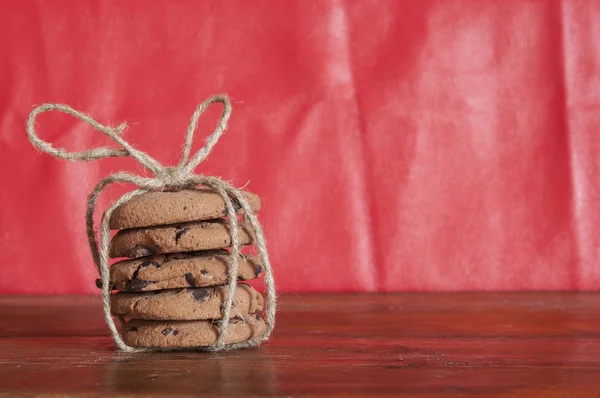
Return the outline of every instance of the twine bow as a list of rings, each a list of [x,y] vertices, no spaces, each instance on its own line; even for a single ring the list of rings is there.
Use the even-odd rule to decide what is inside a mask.
[[[101,180],[89,195],[86,215],[87,235],[94,262],[102,282],[102,300],[105,320],[119,349],[126,352],[135,352],[148,351],[153,349],[131,347],[122,340],[111,314],[111,288],[108,264],[108,252],[110,233],[109,222],[115,209],[135,197],[152,190],[193,188],[200,184],[219,193],[225,204],[229,223],[231,239],[231,249],[229,257],[228,282],[228,293],[224,304],[221,309],[222,319],[216,345],[207,349],[216,351],[255,346],[268,339],[274,327],[276,309],[275,286],[262,228],[245,197],[237,188],[219,178],[194,174],[194,170],[208,156],[226,128],[232,110],[230,101],[226,95],[216,95],[200,104],[192,116],[188,127],[181,162],[176,166],[164,166],[146,153],[136,149],[123,139],[121,135],[127,127],[126,122],[114,127],[105,126],[83,113],[63,104],[45,104],[35,108],[30,114],[27,123],[27,131],[30,142],[36,147],[58,158],[74,161],[90,161],[108,157],[121,157],[130,156],[152,173],[154,177],[144,177],[124,172],[117,172]],[[244,219],[253,229],[260,261],[264,267],[267,292],[266,322],[267,326],[265,333],[246,342],[234,344],[225,344],[226,331],[229,326],[238,270],[238,260],[240,252],[238,219],[234,205],[234,201],[238,203],[244,211]],[[76,152],[71,152],[55,147],[39,138],[35,128],[35,119],[39,114],[55,110],[68,114],[90,125],[96,130],[106,135],[119,144],[121,148],[102,147]],[[140,188],[124,195],[109,206],[102,216],[100,240],[99,246],[95,235],[93,218],[97,199],[105,188],[112,183],[132,183]],[[223,103],[224,109],[213,133],[207,138],[204,146],[189,159],[194,135],[199,118],[212,103]]]

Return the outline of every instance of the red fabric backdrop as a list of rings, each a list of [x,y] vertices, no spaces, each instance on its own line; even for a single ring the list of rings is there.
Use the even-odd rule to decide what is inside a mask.
[[[233,99],[234,111],[229,129],[208,160],[197,169],[245,185],[264,198],[262,217],[280,291],[361,291],[511,289],[600,289],[600,174],[600,1],[340,1],[18,1],[0,3],[0,30],[0,293],[94,293],[95,272],[87,247],[84,222],[86,196],[99,179],[118,169],[141,171],[132,159],[112,159],[89,163],[70,163],[37,153],[26,139],[23,123],[35,104],[65,102],[105,123],[127,120],[132,123],[126,138],[164,163],[177,164],[187,122],[198,103],[214,93],[226,92]],[[65,116],[44,114],[39,120],[41,137],[73,150],[110,143],[104,136]],[[220,110],[213,109],[201,120],[199,138],[208,135]],[[131,186],[112,190],[100,203],[101,209]]]

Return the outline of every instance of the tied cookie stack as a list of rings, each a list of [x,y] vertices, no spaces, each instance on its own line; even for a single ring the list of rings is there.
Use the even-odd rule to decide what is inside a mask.
[[[218,324],[222,318],[222,310],[228,294],[228,269],[230,253],[226,250],[231,244],[230,232],[224,217],[227,213],[223,199],[216,193],[205,189],[191,190],[152,192],[139,196],[116,208],[110,220],[110,228],[119,230],[110,243],[109,254],[111,258],[127,257],[131,259],[114,263],[110,269],[111,288],[121,291],[111,296],[112,315],[129,320],[122,325],[122,335],[126,344],[137,347],[169,348],[174,347],[207,347],[215,344],[218,337]],[[262,295],[246,283],[237,283],[231,310],[230,326],[225,337],[225,344],[241,343],[264,333],[266,326],[258,312],[263,310],[264,301]],[[236,280],[245,281],[257,278],[263,273],[258,257],[239,254]],[[252,243],[252,228],[239,221],[239,244],[244,245]],[[260,199],[252,193],[242,192],[254,212],[260,210]],[[235,210],[241,214],[240,206],[234,203]]]
[[[182,349],[217,351],[258,346],[269,338],[274,327],[276,310],[275,285],[262,228],[254,212],[260,210],[260,199],[255,195],[236,188],[220,178],[195,174],[194,170],[208,156],[226,128],[232,105],[226,95],[216,95],[201,103],[191,117],[180,162],[177,166],[165,166],[147,154],[135,148],[121,136],[128,125],[123,123],[116,127],[105,126],[83,113],[63,104],[47,104],[37,107],[30,113],[27,123],[28,138],[35,147],[58,158],[74,161],[90,161],[110,157],[130,156],[151,173],[151,178],[120,171],[102,179],[88,196],[86,219],[87,234],[93,260],[100,277],[96,284],[102,289],[102,306],[106,323],[118,348],[126,352],[163,351]],[[118,147],[101,147],[75,152],[56,147],[38,137],[35,120],[38,115],[50,111],[59,111],[85,122],[117,143]],[[192,156],[190,152],[199,117],[212,103],[222,103],[224,108],[215,130],[206,140],[205,145]],[[139,187],[117,199],[103,213],[99,229],[94,222],[96,202],[105,188],[113,183],[128,183]],[[266,289],[265,298],[245,282],[263,275]],[[243,255],[240,248],[252,244],[258,256]],[[117,262],[109,268],[109,258],[128,258]],[[113,315],[121,321],[121,328],[117,327]],[[111,230],[119,230],[111,240]]]

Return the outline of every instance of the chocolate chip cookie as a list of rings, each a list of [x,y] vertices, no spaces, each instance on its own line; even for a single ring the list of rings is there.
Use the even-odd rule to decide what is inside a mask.
[[[163,253],[172,253],[225,248],[231,245],[231,240],[228,223],[222,219],[217,220],[194,222],[173,225],[138,228],[119,231],[111,240],[108,254],[112,258],[121,257],[138,258]],[[253,232],[250,226],[243,222],[239,222],[239,242],[243,245],[251,243],[253,239]]]
[[[123,260],[113,264],[110,269],[110,276],[113,289],[129,292],[152,291],[158,290],[191,287],[203,287],[223,284],[228,281],[229,253],[225,250],[184,253],[164,254],[130,260]],[[262,268],[256,256],[240,255],[238,262],[238,280],[251,280],[259,277],[262,272]]]
[[[134,319],[161,320],[186,320],[221,319],[221,309],[227,295],[228,286],[215,286],[217,287],[175,289],[140,293],[133,293],[119,292],[111,296],[111,306],[113,315]],[[251,314],[263,309],[264,301],[261,294],[247,284],[237,284],[234,296],[234,304],[231,309],[232,316]]]
[[[161,225],[166,225],[194,221],[216,219],[227,215],[224,202],[219,194],[207,189],[199,189],[193,190],[187,189],[179,191],[161,191],[149,192],[136,197],[116,208],[111,217],[110,224],[110,229],[127,229]],[[256,195],[249,192],[242,192],[254,212],[260,211],[260,199]],[[239,203],[233,201],[236,211],[243,212]]]
[[[162,348],[188,348],[213,346],[216,342],[218,337],[218,322],[208,321],[162,321],[132,320],[125,323],[122,327],[122,336],[126,344],[137,347]],[[257,315],[247,315],[247,316],[232,318],[228,327],[225,340],[226,344],[239,343],[263,335],[266,330],[266,323]]]

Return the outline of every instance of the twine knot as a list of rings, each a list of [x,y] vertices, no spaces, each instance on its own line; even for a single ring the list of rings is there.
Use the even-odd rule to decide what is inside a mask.
[[[101,180],[89,195],[86,219],[88,239],[94,262],[102,282],[102,298],[105,320],[118,347],[124,352],[152,351],[150,349],[135,348],[127,345],[122,339],[117,329],[111,314],[111,287],[108,263],[108,252],[110,236],[109,221],[115,209],[135,197],[152,190],[193,188],[202,185],[217,192],[221,197],[225,205],[231,238],[231,247],[228,274],[228,294],[222,309],[222,319],[216,345],[208,350],[216,351],[255,346],[268,339],[274,327],[276,309],[275,286],[262,228],[245,197],[241,191],[219,178],[194,174],[194,170],[208,156],[226,128],[231,112],[231,104],[226,95],[216,95],[200,104],[192,116],[188,127],[180,163],[176,166],[164,166],[145,152],[136,149],[120,136],[128,128],[125,122],[113,128],[101,124],[85,114],[63,104],[44,104],[34,109],[27,120],[27,131],[29,139],[35,147],[56,157],[72,161],[82,160],[89,161],[107,157],[130,156],[154,174],[150,178],[123,172],[115,173]],[[225,341],[237,280],[240,251],[236,203],[244,210],[244,219],[253,229],[259,257],[265,271],[265,284],[267,288],[266,331],[262,336],[255,336],[246,342],[226,345]],[[35,119],[40,113],[57,110],[75,117],[108,136],[121,147],[101,147],[79,152],[69,152],[62,148],[56,148],[39,138],[35,129]],[[205,145],[189,160],[193,137],[199,118],[210,104],[223,103],[224,110],[213,133],[207,138]],[[102,217],[99,246],[96,236],[93,217],[97,200],[104,188],[113,183],[132,183],[140,188],[126,194],[111,204]]]
[[[176,166],[171,166],[164,168],[154,175],[154,179],[158,180],[164,187],[177,190],[191,187],[195,185],[195,181],[192,175],[183,172],[180,167]]]

